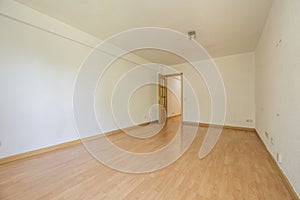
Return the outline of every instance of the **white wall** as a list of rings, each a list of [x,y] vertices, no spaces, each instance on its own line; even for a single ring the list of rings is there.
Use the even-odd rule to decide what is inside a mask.
[[[281,167],[299,195],[300,193],[300,102],[300,14],[300,0],[274,0],[273,4],[262,35],[259,42],[256,52],[256,129],[271,153],[276,159],[276,154],[279,153],[282,155],[282,160]],[[269,138],[266,139],[265,132],[269,132]],[[270,139],[273,138],[273,146]]]
[[[214,59],[215,62],[222,76],[227,97],[225,125],[244,127],[254,128],[255,118],[254,92],[255,70],[255,58],[254,53],[244,53],[246,54],[241,54],[223,57]],[[204,81],[201,77],[190,64],[185,63],[173,66],[173,69],[179,72],[183,72],[184,78],[185,78],[183,90],[184,90],[184,105],[183,116],[184,120],[206,123],[210,123],[211,111],[211,101],[209,93]],[[195,91],[198,101],[200,113],[200,120],[197,119],[197,110],[194,105],[189,101],[193,98],[190,91],[188,83],[189,81]],[[252,122],[247,122],[247,120],[252,120]]]
[[[1,93],[0,116],[1,121],[0,132],[0,139],[1,143],[0,154],[0,158],[49,146],[73,140],[78,139],[73,119],[72,100],[72,95],[75,78],[81,63],[85,58],[92,48],[88,47],[94,45],[100,40],[29,8],[23,6],[13,1],[0,1],[0,12],[8,17],[0,16],[1,29],[0,34],[0,87]],[[148,109],[151,104],[156,102],[155,97],[157,93],[155,88],[151,88],[143,92],[153,92],[153,97],[146,100],[140,97],[135,97],[133,101],[140,105],[145,105],[144,113],[130,112],[138,122],[149,120],[143,116],[148,114]],[[111,73],[118,72],[118,76],[111,77],[107,86],[108,90],[102,91],[102,96],[108,96],[109,90],[112,86],[111,83],[116,82],[122,72],[126,72],[134,66],[131,62],[123,60],[113,64]],[[126,56],[140,63],[146,63],[146,61],[133,55]],[[102,131],[107,131],[117,129],[116,124],[110,123],[111,124]],[[156,72],[150,70],[153,75],[149,76],[149,80],[156,81]],[[109,116],[104,110],[100,110],[101,116]],[[149,74],[149,69],[145,68],[143,72]],[[142,115],[142,118],[136,114]]]
[[[0,135],[1,144],[0,157],[4,157],[45,147],[73,140],[78,138],[74,126],[72,111],[72,92],[77,71],[81,63],[91,49],[90,47],[96,45],[100,40],[65,24],[22,5],[12,1],[1,1],[0,12],[7,17],[0,16],[1,29],[0,36],[1,43],[0,52],[0,86],[2,93],[0,109],[0,116],[1,120]],[[254,53],[249,53],[215,59],[224,80],[227,96],[227,108],[226,125],[253,127],[253,123],[246,123],[247,118],[254,120]],[[210,119],[210,98],[205,84],[187,63],[172,67],[176,70],[183,72],[185,77],[189,79],[195,88],[200,101],[196,102],[186,78],[184,82],[184,99],[183,112],[185,120],[209,123]],[[96,113],[99,118],[105,121],[104,131],[114,130],[118,128],[110,111],[105,109],[110,108],[110,96],[113,87],[122,74],[129,71],[135,65],[123,60],[114,63],[104,78],[105,82],[100,82],[96,99],[99,103],[96,107]],[[132,121],[125,120],[121,126],[141,123],[151,120],[155,120],[157,116],[156,109],[152,105],[156,103],[157,87],[152,85],[143,87],[137,90],[127,102]],[[142,79],[149,81],[156,81],[157,76],[154,68],[146,67],[144,73],[139,72],[141,76],[136,75],[131,79],[138,82]],[[131,54],[128,58],[140,63],[148,62]],[[199,103],[200,111],[198,110],[197,103]]]
[[[72,90],[77,71],[82,61],[91,49],[90,46],[94,46],[101,40],[13,1],[0,1],[0,11],[3,15],[31,24],[28,25],[3,16],[0,17],[1,30],[0,35],[0,85],[1,93],[0,116],[1,121],[0,132],[0,157],[4,157],[45,147],[73,140],[78,138],[75,130],[72,113]],[[279,153],[283,156],[281,167],[299,194],[300,190],[300,150],[299,146],[300,136],[299,116],[300,112],[300,78],[300,0],[275,0],[256,51],[256,67],[254,71],[254,54],[250,53],[230,56],[214,59],[223,77],[227,96],[227,112],[225,124],[234,126],[253,127],[256,111],[256,128],[263,140],[274,157]],[[184,85],[184,119],[191,121],[209,123],[210,115],[210,98],[206,87],[203,81],[188,64],[173,66],[176,71],[183,72],[195,89],[200,102],[193,102],[192,94],[185,78]],[[142,123],[156,116],[149,116],[148,111],[152,104],[157,102],[156,95],[148,95],[156,92],[157,87],[147,86],[137,91],[129,101],[129,110],[135,123]],[[107,73],[115,77],[106,79],[106,86],[100,83],[99,90],[106,91],[107,96],[102,97],[97,112],[99,118],[107,118],[105,130],[113,130],[118,128],[112,121],[111,113],[104,110],[109,104],[109,92],[121,74],[131,69],[134,65],[125,61],[120,61]],[[153,70],[146,69],[145,74],[150,72],[149,81],[155,80],[156,76]],[[147,62],[133,55],[128,55],[132,59],[136,59],[142,63]],[[198,110],[194,108],[197,103],[200,107],[200,119],[198,119]],[[256,96],[256,109],[254,109],[254,96]],[[266,138],[263,132],[268,132],[270,136]],[[256,84],[256,91],[254,95],[254,80]],[[273,137],[273,145],[269,139]],[[252,122],[246,122],[249,118]]]
[[[242,54],[230,56],[219,58],[214,59],[214,60],[220,71],[223,78],[224,83],[227,97],[227,107],[225,123],[227,125],[246,127],[254,128],[255,122],[255,57],[254,53],[245,53],[247,54]],[[249,122],[246,120],[253,120]]]
[[[167,96],[167,116],[170,117],[175,116],[181,114],[181,76],[173,76],[167,78],[167,85],[168,89]]]
[[[102,128],[105,132],[140,124],[147,122],[153,121],[158,119],[157,112],[158,114],[158,108],[154,106],[157,102],[157,93],[158,86],[154,83],[157,83],[157,70],[158,68],[156,64],[149,64],[138,67],[135,68],[135,65],[126,61],[120,59],[116,62],[114,62],[104,74],[98,86],[96,93],[96,102],[99,102],[96,106],[96,113]]]

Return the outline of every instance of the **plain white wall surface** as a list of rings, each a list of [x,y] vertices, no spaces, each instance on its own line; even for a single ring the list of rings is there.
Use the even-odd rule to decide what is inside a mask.
[[[72,42],[52,35],[52,34],[39,30],[4,17],[0,17],[0,21],[2,29],[0,35],[1,45],[0,50],[1,62],[0,75],[0,86],[3,93],[1,100],[1,118],[0,137],[2,145],[0,151],[0,157],[3,157],[36,149],[72,140],[77,139],[72,113],[72,90],[77,70],[81,62],[89,51],[87,47],[81,46]]]
[[[168,89],[167,98],[167,116],[170,117],[175,116],[181,114],[181,76],[172,76],[167,78],[167,85]]]
[[[3,157],[73,140],[78,138],[74,126],[72,111],[72,90],[77,71],[82,61],[91,49],[89,46],[93,46],[100,40],[31,9],[14,2],[5,1],[6,3],[1,2],[1,13],[31,24],[30,26],[5,17],[0,18],[2,27],[1,34],[1,77],[1,91],[5,94],[2,99],[1,110],[1,118],[4,124],[0,128],[1,133],[0,138],[2,145],[0,151],[0,157]],[[246,123],[247,118],[254,120],[254,53],[247,53],[214,59],[223,77],[228,98],[227,107],[226,125],[253,127],[253,123]],[[210,119],[210,98],[205,84],[197,74],[186,64],[172,66],[177,71],[184,72],[184,76],[188,77],[195,89],[200,102],[196,102],[188,82],[184,78],[184,99],[183,112],[185,120],[190,121],[209,123]],[[132,97],[129,102],[129,111],[132,116],[134,123],[142,123],[148,120],[155,120],[157,113],[153,112],[149,114],[149,109],[156,101],[157,87],[149,86],[139,90]],[[132,68],[132,64],[125,61],[120,61],[107,73],[112,75],[107,78],[108,83],[104,89],[108,96],[112,88],[112,84],[125,72]],[[114,130],[118,128],[112,121],[111,114],[103,112],[103,108],[107,108],[109,97],[99,95],[98,100],[103,102],[97,108],[98,117],[108,119],[104,131]],[[150,81],[156,81],[156,71],[145,67],[145,73],[149,76],[141,77]],[[131,54],[127,56],[141,63],[148,62]],[[149,91],[156,94],[149,96]],[[197,103],[200,107],[200,113],[197,106]],[[101,91],[101,82],[99,88]]]
[[[262,35],[259,42],[256,52],[256,128],[260,136],[275,159],[278,152],[282,157],[282,163],[279,163],[282,169],[294,187],[299,197],[300,191],[300,112],[300,25],[300,0],[274,0],[273,4]],[[269,132],[269,138],[265,137],[265,132]],[[270,139],[273,138],[273,145]]]
[[[254,128],[255,116],[254,94],[255,68],[255,58],[254,53],[248,53],[216,58],[215,57],[214,61],[221,74],[224,84],[225,91],[227,96],[225,125]],[[171,67],[178,72],[182,72],[185,78],[183,90],[184,90],[184,98],[183,116],[184,120],[205,123],[210,123],[211,111],[211,99],[204,80],[190,64],[183,64],[175,65]],[[191,84],[197,97],[200,113],[200,120],[197,119],[197,111],[194,104],[189,101],[193,99],[192,94],[189,88],[188,82]],[[247,120],[252,120],[251,122],[247,122]]]
[[[254,53],[245,53],[247,54],[242,54],[230,56],[219,58],[213,59],[218,67],[223,78],[226,93],[227,97],[227,106],[225,124],[228,125],[247,127],[254,128],[255,122],[255,63],[255,57]],[[247,120],[251,120],[248,123]]]
[[[1,16],[0,47],[0,86],[1,92],[0,117],[1,121],[0,132],[0,157],[4,157],[78,139],[72,113],[72,91],[77,71],[82,61],[91,49],[89,46],[94,46],[99,43],[99,39],[27,7],[12,1],[0,1],[0,11],[3,15],[23,21],[29,25]],[[274,158],[278,152],[282,157],[281,167],[300,195],[300,150],[299,146],[300,136],[299,116],[300,112],[300,83],[299,79],[300,69],[300,0],[274,0],[273,5],[255,54],[249,53],[223,57],[214,59],[219,69],[223,79],[227,95],[227,112],[225,124],[253,128],[255,123],[255,127]],[[183,72],[195,89],[199,102],[194,102],[194,98],[186,78],[184,82],[184,120],[210,123],[210,98],[205,84],[197,73],[187,64],[172,66],[176,71]],[[147,86],[137,91],[128,102],[134,123],[142,123],[155,118],[157,114],[149,115],[149,110],[156,101],[157,86]],[[114,75],[113,79],[107,78],[110,84],[99,86],[100,94],[108,94],[112,89],[112,84],[125,72],[132,68],[132,64],[121,60],[108,74]],[[97,115],[106,119],[105,132],[119,128],[113,123],[111,114],[102,110],[109,104],[109,98],[99,95],[97,99],[103,103],[98,105]],[[150,75],[140,77],[154,82],[157,77],[154,70],[145,69],[145,73]],[[131,54],[127,56],[143,63],[147,62]],[[265,138],[265,132],[269,132],[269,138]],[[200,111],[194,108],[199,105]],[[131,125],[128,121],[124,126]]]
[[[105,132],[140,124],[157,120],[158,118],[157,113],[158,109],[155,105],[157,102],[157,90],[158,86],[156,86],[158,74],[157,76],[158,64],[146,64],[137,68],[135,65],[126,61],[119,59],[118,61],[113,63],[105,72],[100,82],[96,91],[96,113],[101,126]]]
[[[31,25],[25,24],[3,16],[0,17],[1,30],[0,35],[0,88],[2,92],[1,98],[0,113],[1,124],[0,129],[0,138],[1,142],[0,157],[4,157],[74,140],[78,138],[73,118],[72,101],[73,88],[76,75],[81,63],[91,50],[90,46],[97,40],[95,38],[68,26],[52,18],[48,17],[29,8],[16,4],[12,2],[12,4],[1,4],[1,12],[11,17],[19,19],[28,23],[30,20]],[[149,107],[149,103],[156,101],[155,97],[157,93],[155,88],[143,92],[153,92],[153,98],[146,100],[140,96],[133,99],[134,102]],[[118,73],[121,73],[132,68],[133,64],[123,60],[112,65],[114,69],[124,68]],[[145,60],[132,55],[126,57],[134,58],[136,63],[147,63]],[[141,113],[131,112],[132,115],[139,120],[144,122],[150,118],[145,119],[135,115]],[[157,77],[155,71],[152,70],[152,76],[148,76],[150,80],[155,81]],[[104,132],[117,129],[117,126],[109,126]],[[111,77],[111,81],[109,84],[115,80],[119,76]],[[101,116],[110,115],[101,110]],[[144,109],[143,115],[148,115],[148,110]],[[144,72],[149,74],[149,69],[144,68]],[[102,95],[106,96],[107,89]],[[35,26],[42,24],[42,28]]]

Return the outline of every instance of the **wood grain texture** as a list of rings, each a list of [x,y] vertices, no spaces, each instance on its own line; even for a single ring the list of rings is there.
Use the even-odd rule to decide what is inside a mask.
[[[69,147],[80,143],[80,140],[76,140],[68,142],[67,142],[60,144],[47,147],[31,151],[22,153],[21,154],[13,155],[8,157],[0,158],[0,165],[3,164],[7,163],[21,159],[27,158],[33,156],[56,150]]]
[[[187,121],[183,121],[184,124],[196,125],[202,127],[213,127],[220,128],[229,129],[243,131],[255,132],[256,131],[255,128],[242,127],[236,126],[222,125],[224,126],[220,125],[213,124],[203,123],[193,122]]]
[[[117,133],[121,133],[123,131],[119,130],[115,130],[103,134],[99,134],[94,136],[92,136],[85,138],[71,141],[55,145],[39,149],[31,151],[18,154],[14,155],[8,157],[0,158],[0,165],[8,163],[14,161],[26,158],[37,155],[49,152],[60,149],[65,148],[78,144],[80,144],[82,140],[85,141],[94,140],[102,137],[106,137]],[[126,128],[126,130],[128,130],[136,128],[138,126],[145,126],[151,124],[149,123],[154,123],[158,121],[156,119],[155,121],[144,123]]]
[[[284,173],[275,159],[271,154],[264,143],[263,142],[263,141],[259,135],[257,131],[255,131],[257,135],[261,141],[262,145],[264,146],[266,151],[268,152],[270,157],[273,162],[273,163],[277,168],[277,172],[278,170],[279,174],[292,197],[293,200],[300,200],[291,184]]]
[[[34,156],[6,164],[0,165],[0,200],[55,199],[161,199],[172,199],[228,200],[232,199],[245,200],[253,199],[272,200],[291,200],[292,198],[284,184],[275,165],[255,132],[224,129],[219,141],[209,156],[202,160],[198,160],[199,149],[208,127],[199,127],[195,140],[182,157],[172,164],[165,168],[151,173],[135,174],[123,173],[109,168],[100,163],[91,156],[80,143],[70,147]],[[180,126],[180,118],[171,118],[159,134],[147,139],[139,139],[123,134],[113,134],[108,137],[115,145],[136,152],[145,152],[159,149],[171,141],[175,134],[176,127]],[[100,141],[105,138],[96,138]]]

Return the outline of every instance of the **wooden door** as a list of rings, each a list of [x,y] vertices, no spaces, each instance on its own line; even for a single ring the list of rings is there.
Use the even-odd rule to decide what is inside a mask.
[[[164,75],[160,74],[158,76],[158,95],[159,112],[159,116],[158,123],[164,123],[166,121],[167,117],[167,79]]]

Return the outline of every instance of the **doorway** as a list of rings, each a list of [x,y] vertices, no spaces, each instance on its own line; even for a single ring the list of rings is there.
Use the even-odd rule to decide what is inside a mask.
[[[158,77],[158,100],[159,108],[158,123],[164,123],[166,122],[168,118],[182,115],[183,111],[183,73],[178,73],[174,74],[169,74],[165,75],[159,74]]]

